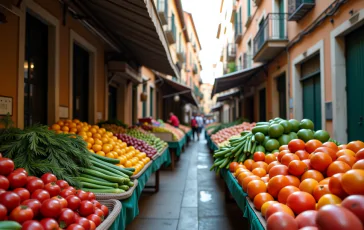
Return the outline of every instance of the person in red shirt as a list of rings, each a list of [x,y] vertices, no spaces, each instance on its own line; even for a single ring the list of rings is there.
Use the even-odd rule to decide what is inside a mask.
[[[170,118],[168,122],[173,126],[177,128],[179,127],[179,123],[180,123],[178,118],[171,112],[170,113]]]

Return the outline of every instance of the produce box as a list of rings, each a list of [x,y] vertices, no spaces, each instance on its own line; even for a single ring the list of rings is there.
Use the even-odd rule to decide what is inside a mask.
[[[115,220],[119,215],[122,208],[122,205],[120,201],[113,199],[109,200],[100,200],[99,202],[103,205],[107,206],[109,210],[109,214],[107,218],[95,229],[97,230],[107,230],[111,227]]]
[[[133,175],[132,174],[131,179],[138,179],[149,167],[152,163],[152,161],[150,161],[145,165],[144,165],[143,169],[135,175]]]
[[[146,123],[151,124],[152,122],[152,118],[140,118],[138,119],[139,123],[143,124],[144,123]]]
[[[99,200],[108,200],[112,199],[119,200],[123,200],[129,198],[133,193],[135,189],[138,185],[138,180],[136,179],[133,181],[134,185],[133,187],[129,188],[129,190],[128,190],[123,193],[114,194],[112,193],[95,193],[96,199]]]
[[[152,157],[152,160],[155,160],[156,159],[163,154],[168,147],[169,146],[166,147],[161,151],[156,154]]]
[[[168,142],[172,142],[176,140],[173,139],[173,135],[172,133],[164,132],[154,132],[153,134],[164,141]]]

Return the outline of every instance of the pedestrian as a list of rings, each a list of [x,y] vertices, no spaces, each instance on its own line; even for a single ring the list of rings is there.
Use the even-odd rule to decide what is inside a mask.
[[[170,119],[168,120],[168,124],[169,123],[176,128],[178,128],[180,123],[178,117],[176,116],[171,112],[170,113]]]
[[[195,137],[198,133],[198,124],[196,119],[196,115],[194,114],[191,119],[191,120],[192,136],[194,141],[195,141]]]
[[[197,126],[198,124],[197,134],[198,140],[199,142],[201,131],[202,133],[203,126],[204,124],[202,116],[199,114],[196,116]]]

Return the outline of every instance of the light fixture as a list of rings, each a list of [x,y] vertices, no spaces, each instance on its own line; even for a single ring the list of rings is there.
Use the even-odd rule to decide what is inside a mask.
[[[174,97],[174,101],[177,102],[179,102],[180,98],[179,95],[175,95]]]
[[[28,62],[26,60],[24,63],[24,69],[27,70],[28,70],[29,66],[28,67]]]
[[[32,69],[34,69],[34,64],[32,62],[30,65],[31,70]]]

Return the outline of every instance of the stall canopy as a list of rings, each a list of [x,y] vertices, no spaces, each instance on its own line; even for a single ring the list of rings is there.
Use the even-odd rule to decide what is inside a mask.
[[[167,98],[172,97],[172,98],[177,95],[181,97],[180,98],[188,103],[189,103],[198,107],[198,103],[195,97],[192,92],[191,88],[188,87],[177,82],[173,80],[171,80],[163,76],[159,76],[160,80],[158,82],[159,87],[163,93],[163,98]]]
[[[260,65],[255,67],[234,72],[215,79],[215,80],[211,96],[211,98],[216,94],[233,88],[241,86],[247,82],[250,78],[258,73],[263,70],[263,65]]]
[[[239,90],[237,91],[231,92],[221,95],[219,97],[218,96],[216,100],[218,101],[216,102],[220,102],[231,99],[234,97],[238,97],[240,96],[240,92]]]
[[[220,109],[223,105],[224,104],[218,104],[214,106],[211,108],[211,109],[210,113],[219,111]]]
[[[166,74],[179,77],[179,72],[176,66],[173,62],[169,49],[169,45],[166,39],[163,28],[159,19],[153,0],[98,0],[76,1],[61,0],[70,10],[77,14],[77,18],[97,29],[96,33],[108,39],[114,46],[125,60],[132,60],[138,65],[147,67]]]

